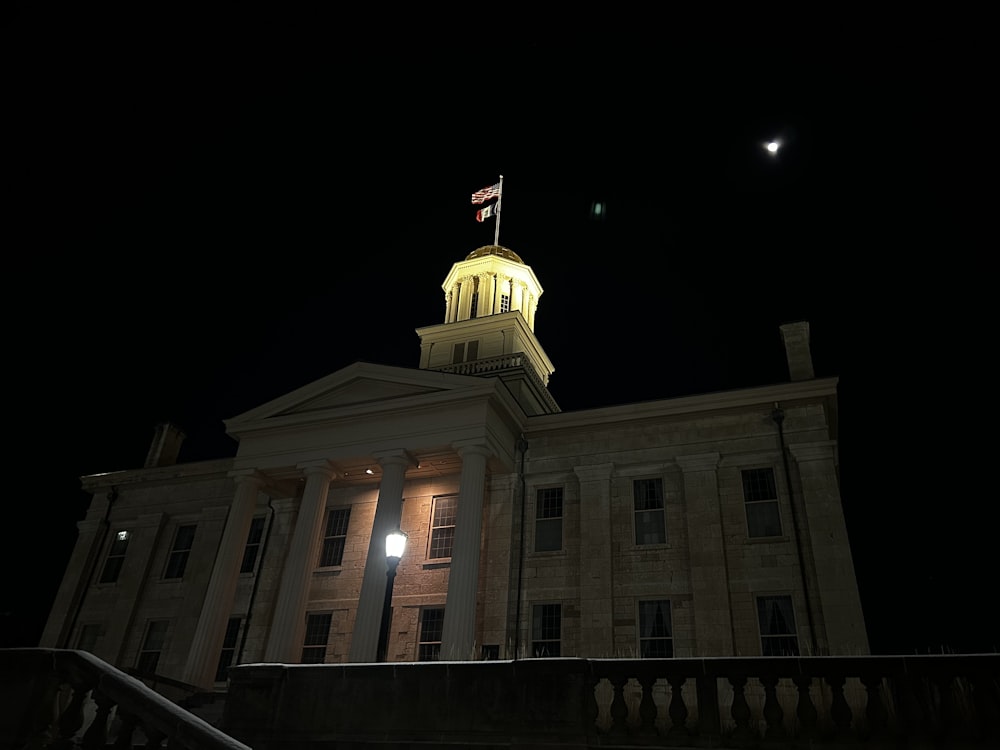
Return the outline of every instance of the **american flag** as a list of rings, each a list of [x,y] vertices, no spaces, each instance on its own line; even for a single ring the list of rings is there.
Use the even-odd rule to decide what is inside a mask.
[[[481,204],[488,200],[499,197],[501,195],[499,182],[489,187],[484,188],[472,194],[472,204]]]

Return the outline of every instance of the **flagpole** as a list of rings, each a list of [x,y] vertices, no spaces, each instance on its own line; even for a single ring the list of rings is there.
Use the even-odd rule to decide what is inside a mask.
[[[499,229],[502,198],[502,189],[503,177],[502,173],[499,177],[499,191],[498,200],[496,205],[497,209],[494,245],[499,245]]]

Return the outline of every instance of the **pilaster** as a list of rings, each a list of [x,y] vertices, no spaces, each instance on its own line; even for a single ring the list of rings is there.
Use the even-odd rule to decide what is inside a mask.
[[[613,463],[574,467],[580,486],[580,584],[579,588],[581,653],[611,656],[614,652],[613,605],[614,568],[612,558],[611,478],[614,468]]]

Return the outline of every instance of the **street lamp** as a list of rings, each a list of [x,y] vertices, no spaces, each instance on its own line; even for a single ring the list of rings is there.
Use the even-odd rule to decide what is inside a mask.
[[[397,528],[390,532],[386,537],[385,546],[387,565],[387,579],[381,621],[379,638],[377,650],[377,661],[382,662],[386,661],[391,613],[392,593],[397,567],[406,545],[407,535]]]

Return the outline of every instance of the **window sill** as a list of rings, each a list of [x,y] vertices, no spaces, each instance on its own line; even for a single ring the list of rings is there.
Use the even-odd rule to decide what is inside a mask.
[[[528,557],[560,557],[566,555],[566,549],[559,549],[557,550],[549,550],[539,551],[535,550],[528,552]]]
[[[747,537],[743,540],[745,544],[776,543],[783,543],[791,541],[790,537],[782,535],[780,536],[771,536]]]
[[[436,569],[450,567],[451,563],[451,558],[442,558],[441,559],[425,560],[422,564],[423,569]]]
[[[343,568],[342,566],[330,566],[313,570],[313,574],[317,576],[334,576],[338,575],[342,572]]]

